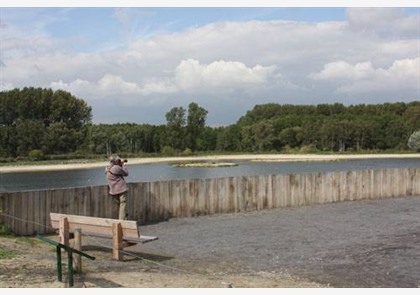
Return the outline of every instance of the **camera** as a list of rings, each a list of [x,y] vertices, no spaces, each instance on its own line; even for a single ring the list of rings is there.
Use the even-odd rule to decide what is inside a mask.
[[[123,163],[127,163],[128,161],[127,159],[121,158],[117,155],[112,155],[110,158],[110,163],[114,165],[121,165]]]
[[[129,161],[126,159],[121,158],[120,160],[119,158],[116,164],[120,165],[124,163],[127,163]]]

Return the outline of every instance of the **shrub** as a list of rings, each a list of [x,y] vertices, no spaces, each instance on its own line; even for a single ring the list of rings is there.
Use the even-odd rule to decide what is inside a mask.
[[[318,150],[315,145],[311,144],[309,145],[305,145],[300,148],[300,152],[303,153],[316,153]]]
[[[171,156],[176,154],[176,150],[173,148],[169,146],[164,146],[162,149],[162,154],[166,155]]]
[[[44,158],[44,153],[40,150],[36,149],[29,151],[29,157],[31,160],[35,160],[35,161],[39,160],[43,160]]]
[[[192,150],[190,148],[186,148],[182,153],[182,155],[187,156],[193,155],[192,154]]]
[[[418,151],[420,152],[420,130],[413,132],[409,139],[407,144],[409,148],[413,150]]]

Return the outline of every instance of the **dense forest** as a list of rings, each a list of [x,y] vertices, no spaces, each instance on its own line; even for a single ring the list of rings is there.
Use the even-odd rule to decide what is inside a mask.
[[[225,153],[264,152],[365,152],[418,150],[418,138],[420,134],[420,101],[406,103],[388,103],[372,105],[363,104],[346,106],[340,103],[311,105],[282,105],[273,103],[256,106],[232,125],[220,127],[211,127],[206,125],[207,110],[192,102],[185,108],[181,106],[174,107],[166,113],[166,125],[156,125],[127,123],[121,124],[92,124],[91,108],[85,101],[74,96],[66,91],[36,88],[25,88],[0,92],[0,157],[2,161],[12,161],[22,159],[45,159],[101,156],[117,153],[127,156],[150,154],[166,155],[221,152]]]

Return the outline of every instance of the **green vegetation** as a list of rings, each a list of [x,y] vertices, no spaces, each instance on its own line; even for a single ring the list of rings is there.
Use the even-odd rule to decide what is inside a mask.
[[[0,259],[9,259],[14,257],[18,254],[16,252],[12,250],[0,245]],[[0,224],[0,237],[11,237],[13,236],[10,231],[7,230],[3,224]]]
[[[408,103],[388,103],[373,105],[364,104],[345,106],[341,103],[310,105],[281,105],[272,103],[256,106],[232,125],[217,127],[206,126],[207,111],[192,101],[187,108],[180,106],[173,108],[166,113],[166,125],[132,124],[91,124],[91,108],[82,100],[65,91],[35,88],[25,88],[0,92],[0,163],[31,161],[67,161],[76,159],[82,161],[105,159],[110,153],[117,153],[124,157],[155,156],[183,156],[220,153],[227,154],[250,153],[356,153],[407,152],[418,151],[418,133],[420,129],[420,102],[416,101]]]
[[[410,149],[420,152],[420,130],[413,132],[413,133],[410,137],[408,141],[408,145]]]
[[[10,232],[10,230],[6,228],[3,224],[0,224],[0,237],[9,236],[9,237],[12,236],[14,235]],[[0,212],[1,214],[1,210]]]
[[[0,224],[0,238],[5,238],[11,243],[5,243],[11,245],[13,246],[11,246],[7,247],[3,245],[0,245],[0,259],[10,259],[15,257],[19,255],[19,252],[17,251],[15,246],[19,244],[29,245],[32,246],[36,245],[40,243],[41,242],[31,237],[20,237],[16,236],[7,228],[2,224]],[[12,248],[14,249],[9,249]]]
[[[185,168],[195,167],[196,168],[208,168],[227,167],[232,167],[240,165],[236,163],[220,162],[188,162],[186,163],[179,163],[173,164],[174,167]]]
[[[17,254],[15,251],[9,249],[3,248],[1,245],[0,247],[0,259],[10,259],[18,255]]]

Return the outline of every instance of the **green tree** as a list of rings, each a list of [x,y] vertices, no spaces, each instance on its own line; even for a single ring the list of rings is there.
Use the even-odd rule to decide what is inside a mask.
[[[185,116],[185,109],[182,107],[173,107],[170,111],[166,113],[167,127],[167,131],[164,146],[168,146],[173,148],[177,150],[184,150],[185,146],[185,125],[186,121]]]
[[[72,152],[79,148],[80,144],[84,142],[85,133],[81,131],[91,120],[91,107],[88,106],[85,101],[75,97],[69,93],[61,90],[54,91],[50,89],[45,89],[29,87],[21,89],[16,89],[0,92],[0,133],[5,137],[1,139],[2,144],[1,151],[2,155],[11,157],[22,156],[28,156],[28,152],[32,150],[41,150],[48,153],[63,153]]]
[[[201,107],[196,103],[193,102],[189,104],[188,109],[187,125],[186,127],[188,144],[189,148],[193,151],[197,151],[197,145],[200,139],[200,137],[204,130],[206,121],[206,117],[208,113],[208,111]]]

